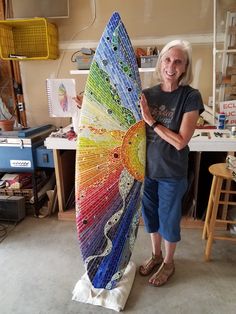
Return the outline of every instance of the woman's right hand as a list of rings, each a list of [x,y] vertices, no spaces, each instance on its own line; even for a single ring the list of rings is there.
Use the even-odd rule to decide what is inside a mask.
[[[140,105],[141,109],[141,113],[144,120],[150,127],[155,121],[150,112],[146,98],[144,94],[142,94],[141,97]]]
[[[79,109],[81,109],[83,100],[83,96],[82,95],[78,95],[75,97],[73,97],[73,100],[75,100],[76,104]]]

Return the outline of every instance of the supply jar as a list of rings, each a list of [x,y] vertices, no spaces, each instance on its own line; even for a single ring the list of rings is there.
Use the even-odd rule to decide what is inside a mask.
[[[225,113],[222,112],[218,114],[217,119],[217,129],[224,129],[225,127],[226,117]]]

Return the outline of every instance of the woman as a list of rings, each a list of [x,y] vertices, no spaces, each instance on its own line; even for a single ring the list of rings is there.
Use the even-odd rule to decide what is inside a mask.
[[[204,110],[201,96],[199,91],[189,86],[192,80],[192,71],[191,46],[187,41],[176,40],[167,44],[160,53],[156,67],[156,72],[158,80],[158,85],[144,90],[141,100],[141,110],[143,118],[147,125],[146,129],[147,135],[147,152],[146,175],[144,183],[144,191],[142,201],[142,214],[146,230],[151,235],[152,252],[152,256],[141,265],[139,269],[140,274],[144,276],[150,275],[154,270],[158,270],[149,278],[149,283],[155,286],[160,286],[166,283],[170,277],[174,274],[175,269],[174,262],[174,255],[177,242],[180,241],[180,224],[182,212],[182,199],[187,187],[188,154],[189,150],[187,145],[193,135],[199,115]],[[163,238],[164,242],[165,252],[165,257],[163,257],[161,247]]]

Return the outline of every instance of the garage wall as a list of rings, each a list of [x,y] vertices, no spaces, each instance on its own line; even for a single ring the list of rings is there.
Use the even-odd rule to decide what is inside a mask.
[[[209,0],[195,1],[197,0],[181,0],[175,1],[153,0],[112,0],[70,0],[70,17],[66,19],[57,19],[49,21],[57,24],[59,32],[60,57],[56,60],[36,61],[21,61],[20,65],[21,69],[24,94],[25,98],[27,119],[30,126],[34,126],[49,123],[59,126],[66,126],[70,121],[66,118],[50,118],[48,114],[48,108],[46,95],[45,82],[46,78],[76,78],[76,84],[77,92],[83,91],[86,80],[86,75],[71,75],[69,70],[76,69],[76,64],[71,62],[71,57],[73,53],[83,47],[95,48],[107,22],[114,11],[119,12],[128,32],[134,47],[157,46],[159,50],[168,41],[176,38],[187,39],[193,44],[193,62],[195,78],[193,84],[194,87],[199,88],[203,96],[204,102],[208,103],[208,97],[212,95],[212,49],[213,1]],[[144,88],[155,83],[150,73],[145,73],[141,75]]]

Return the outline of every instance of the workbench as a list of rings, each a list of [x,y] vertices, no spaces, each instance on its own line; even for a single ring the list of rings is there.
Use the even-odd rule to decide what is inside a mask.
[[[37,217],[39,214],[38,198],[37,189],[37,184],[36,180],[35,171],[38,168],[49,167],[53,167],[53,165],[49,163],[49,158],[46,160],[41,160],[42,155],[39,149],[43,144],[46,137],[50,135],[53,130],[55,130],[55,127],[51,125],[44,125],[40,126],[22,129],[15,129],[12,131],[0,131],[0,173],[32,173],[32,183],[34,200],[35,214]]]
[[[74,208],[65,210],[66,201],[74,187],[75,179],[75,160],[76,140],[69,140],[65,138],[53,137],[46,137],[44,144],[48,149],[52,149],[53,153],[55,169],[58,198],[59,210],[58,219],[63,220],[75,220],[75,212]],[[236,138],[231,137],[230,130],[202,129],[196,129],[194,134],[189,143],[190,152],[194,152],[194,197],[195,199],[193,211],[193,217],[197,218],[196,209],[198,205],[199,176],[202,160],[202,156],[204,152],[219,153],[225,153],[226,156],[229,153],[233,154],[236,150]],[[62,130],[64,134],[71,128],[69,126]],[[226,158],[223,156],[219,156],[219,158]]]

